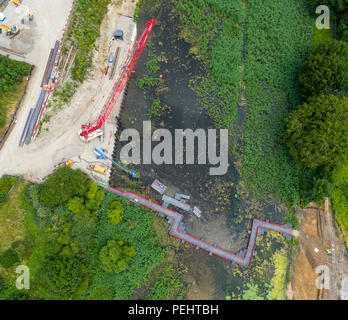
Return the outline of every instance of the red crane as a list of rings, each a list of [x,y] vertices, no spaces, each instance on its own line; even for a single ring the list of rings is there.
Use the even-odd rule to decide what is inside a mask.
[[[91,133],[98,129],[100,129],[107,119],[111,112],[120,95],[125,87],[127,82],[130,77],[132,72],[140,57],[146,45],[151,31],[157,19],[153,19],[148,22],[136,41],[135,42],[123,66],[117,80],[114,85],[100,113],[98,118],[90,125],[82,125],[82,130],[80,134],[82,140],[86,141]]]

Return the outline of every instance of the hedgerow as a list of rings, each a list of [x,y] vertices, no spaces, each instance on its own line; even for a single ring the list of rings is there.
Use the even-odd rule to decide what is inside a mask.
[[[6,125],[8,106],[9,101],[13,98],[13,94],[17,93],[20,88],[20,85],[23,81],[23,77],[28,75],[30,71],[30,65],[24,62],[9,59],[8,56],[0,55],[0,128]]]

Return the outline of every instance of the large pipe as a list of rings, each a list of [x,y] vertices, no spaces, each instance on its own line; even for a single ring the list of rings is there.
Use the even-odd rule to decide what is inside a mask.
[[[55,44],[54,50],[52,55],[52,59],[51,59],[49,68],[47,74],[45,82],[45,85],[47,85],[51,76],[52,71],[53,69],[54,63],[56,59],[57,54],[60,42],[58,39]]]
[[[21,136],[19,146],[22,147],[24,143],[24,141],[27,135],[29,125],[33,112],[33,110],[35,109],[31,108],[28,115],[23,131]]]
[[[35,108],[33,112],[32,117],[30,121],[26,138],[25,143],[28,144],[29,144],[31,139],[35,124],[36,124],[41,108],[45,95],[46,92],[45,89],[42,89],[41,93]]]
[[[48,83],[46,83],[48,71],[50,66],[54,50],[54,48],[52,48],[50,52],[49,58],[47,62],[44,74],[42,79],[41,86],[42,87]]]

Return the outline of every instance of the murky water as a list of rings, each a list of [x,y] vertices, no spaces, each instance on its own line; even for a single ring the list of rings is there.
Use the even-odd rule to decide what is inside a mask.
[[[156,178],[168,186],[168,193],[173,195],[177,192],[191,196],[190,204],[199,208],[202,212],[202,217],[198,218],[191,213],[185,213],[185,225],[187,232],[211,242],[216,243],[227,249],[238,250],[238,235],[233,225],[233,214],[235,203],[235,185],[237,174],[230,156],[228,174],[221,176],[209,176],[210,165],[140,165],[134,166],[144,184],[149,186]],[[178,17],[171,12],[169,2],[163,1],[156,17],[160,23],[153,28],[150,38],[156,54],[165,57],[166,62],[160,62],[160,72],[163,76],[165,90],[158,94],[161,104],[169,106],[171,110],[167,116],[152,120],[154,128],[167,128],[174,134],[174,129],[182,129],[213,128],[213,122],[200,107],[199,100],[191,88],[190,82],[198,76],[205,76],[204,66],[189,53],[190,45],[183,40],[179,38]],[[124,128],[135,128],[142,132],[142,120],[151,120],[148,113],[148,108],[152,101],[148,92],[145,98],[144,91],[137,88],[137,80],[143,78],[146,70],[145,63],[148,58],[148,51],[146,48],[136,67],[136,75],[130,82],[126,99],[124,105],[121,121]],[[138,27],[139,33],[147,21],[154,17],[143,7],[139,14]],[[122,143],[118,142],[116,150],[117,157],[119,155]],[[119,178],[117,175],[114,179],[115,186]]]
[[[162,56],[159,73],[163,74],[164,88],[160,93],[155,94],[156,89],[144,91],[138,88],[137,81],[145,77],[146,71],[145,63],[148,59],[149,48],[145,49],[135,69],[135,75],[130,81],[121,116],[122,128],[135,128],[141,133],[143,129],[143,120],[152,120],[153,129],[162,128],[170,129],[174,137],[173,129],[181,129],[214,128],[212,121],[201,108],[199,100],[191,87],[191,82],[198,77],[204,77],[206,72],[203,66],[189,51],[190,45],[180,38],[179,19],[172,10],[172,6],[169,0],[163,0],[155,17],[150,8],[146,5],[148,1],[143,0],[138,20],[138,35],[148,21],[156,17],[160,23],[152,29],[150,40],[153,44],[153,50],[157,56]],[[191,196],[189,202],[192,206],[196,206],[203,212],[200,219],[193,214],[173,208],[185,215],[184,225],[186,232],[211,243],[215,243],[225,249],[238,252],[246,247],[248,242],[248,232],[251,228],[252,218],[268,219],[277,223],[283,223],[284,207],[270,199],[263,202],[254,201],[248,194],[241,197],[237,194],[237,188],[239,194],[244,193],[236,165],[238,161],[230,155],[228,173],[222,176],[209,176],[209,165],[140,165],[132,166],[132,170],[136,170],[144,186],[149,186],[156,178],[168,187],[168,193],[173,196],[177,192]],[[159,99],[163,105],[169,106],[171,110],[167,115],[156,119],[151,119],[148,114],[148,110],[154,98]],[[124,173],[115,168],[111,182],[116,186],[124,185]],[[246,111],[239,110],[236,128],[237,135],[242,135]],[[228,273],[221,272],[217,277],[216,281],[219,285],[219,299],[223,296],[221,289],[225,286]],[[211,257],[214,264],[221,269],[232,270],[227,262],[217,257]],[[114,154],[118,161],[121,148],[126,143],[116,142]],[[242,151],[242,139],[237,139],[237,151]],[[157,194],[152,190],[149,197],[153,199]]]

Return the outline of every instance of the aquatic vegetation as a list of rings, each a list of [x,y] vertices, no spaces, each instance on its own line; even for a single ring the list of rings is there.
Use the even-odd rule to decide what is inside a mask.
[[[251,188],[256,198],[264,198],[274,194],[291,205],[296,205],[299,201],[299,184],[298,171],[293,165],[287,148],[284,144],[282,135],[285,125],[285,119],[294,105],[299,105],[301,101],[299,86],[297,82],[297,73],[307,54],[312,32],[313,22],[302,0],[294,0],[280,3],[274,0],[265,1],[264,0],[247,1],[248,16],[247,21],[247,54],[245,65],[246,94],[248,102],[248,111],[245,138],[245,155],[242,170],[243,177]]]
[[[258,237],[254,260],[252,264],[252,269],[246,269],[240,266],[234,266],[233,273],[237,285],[233,288],[229,289],[227,293],[231,292],[232,299],[268,300],[271,299],[283,299],[286,285],[288,265],[289,264],[288,253],[289,245],[283,236],[278,233],[269,231],[264,235]]]
[[[242,29],[242,25],[245,15],[241,1],[213,1],[207,0],[201,1],[179,0],[172,1],[180,15],[182,22],[182,27],[181,36],[192,45],[190,51],[199,59],[203,62],[207,69],[207,75],[202,79],[197,79],[195,87],[195,91],[201,98],[201,105],[207,112],[214,121],[217,128],[223,128],[232,129],[236,117],[238,98],[238,85],[242,52],[242,44],[243,40]]]
[[[169,106],[161,104],[161,102],[157,99],[153,99],[153,101],[149,109],[148,113],[150,117],[153,116],[159,117],[163,115],[166,115],[171,109]]]
[[[180,279],[175,276],[177,276],[174,268],[172,264],[170,264],[165,267],[160,279],[156,280],[149,290],[147,295],[147,299],[152,300],[160,300],[173,299],[173,297],[178,299],[182,299],[182,295],[185,289],[185,285]]]
[[[272,258],[273,262],[275,266],[275,272],[274,276],[271,281],[271,284],[272,288],[267,297],[268,299],[273,300],[283,300],[284,298],[286,275],[288,264],[289,263],[287,253],[285,249],[283,248],[275,253]]]

